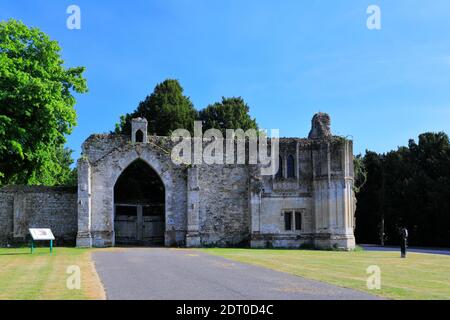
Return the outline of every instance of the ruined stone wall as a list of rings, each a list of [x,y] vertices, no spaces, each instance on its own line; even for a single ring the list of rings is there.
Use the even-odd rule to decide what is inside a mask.
[[[250,219],[248,207],[248,183],[249,177],[248,166],[242,165],[203,165],[199,167],[198,181],[199,189],[199,212],[201,244],[207,246],[231,246],[248,244],[250,232],[249,227],[250,223]]]
[[[311,132],[308,139],[292,138],[280,138],[279,143],[283,171],[281,175],[263,176],[257,165],[228,165],[218,164],[210,165],[196,161],[190,164],[173,163],[170,156],[174,142],[168,137],[150,136],[138,143],[134,137],[115,135],[91,135],[83,145],[83,156],[78,162],[78,230],[77,245],[82,247],[114,245],[114,186],[119,176],[127,166],[138,159],[142,160],[154,169],[164,183],[166,196],[165,203],[165,246],[184,245],[189,247],[204,246],[229,246],[244,245],[250,241],[252,247],[298,247],[305,244],[328,248],[332,247],[350,249],[354,247],[353,226],[354,203],[353,186],[352,145],[350,141],[331,135],[329,115],[319,114],[313,118]],[[301,229],[286,230],[283,216],[286,210],[301,212]],[[204,138],[199,145],[205,150],[217,145],[215,139]],[[143,130],[146,122],[141,119],[133,119],[131,128]],[[292,163],[292,170],[288,170],[288,163]]]
[[[50,228],[55,236],[56,240],[56,244],[74,244],[77,230],[77,197],[76,188],[60,187],[26,186],[14,186],[0,189],[0,241],[2,245],[13,242],[23,242],[28,234],[28,228]]]
[[[353,191],[353,157],[352,142],[331,135],[329,115],[319,114],[313,118],[309,139],[282,138],[278,141],[283,170],[282,176],[262,176],[258,165],[184,164],[174,163],[170,156],[174,143],[169,137],[145,136],[143,142],[136,142],[135,137],[109,134],[93,134],[83,143],[82,156],[78,161],[78,188],[12,187],[0,189],[0,244],[25,238],[29,227],[48,227],[52,229],[58,242],[74,242],[75,238],[79,247],[96,247],[115,246],[114,213],[114,186],[121,173],[132,163],[138,159],[147,163],[160,176],[165,188],[165,246],[242,246],[249,242],[254,247],[298,247],[303,244],[309,244],[319,247],[333,247],[349,249],[355,247],[353,234],[355,202]],[[284,210],[301,211],[301,230],[285,230]],[[146,131],[146,120],[136,119],[132,123],[133,133],[138,129]],[[293,156],[294,175],[288,175],[288,159]],[[203,141],[203,148],[212,143],[211,139]]]
[[[283,167],[282,176],[263,176],[263,188],[261,194],[253,194],[252,223],[252,247],[298,247],[302,245],[309,245],[320,248],[328,248],[333,247],[347,249],[354,247],[353,226],[354,203],[353,190],[353,167],[352,142],[341,138],[328,137],[317,139],[306,139],[286,138],[280,139],[280,155]],[[301,212],[301,229],[297,230],[293,225],[291,230],[286,230],[284,216],[285,211],[296,212]],[[288,176],[287,161],[289,156],[294,156],[294,176]]]
[[[144,143],[132,143],[130,136],[112,135],[92,135],[83,143],[83,157],[79,160],[78,171],[78,182],[79,194],[83,196],[79,197],[78,246],[94,246],[99,247],[114,246],[115,242],[114,227],[114,186],[119,176],[130,164],[139,159],[147,163],[160,177],[165,187],[165,221],[166,225],[165,244],[168,246],[185,244],[186,230],[187,191],[186,172],[186,166],[174,164],[170,157],[170,151],[173,144],[169,138],[152,136]]]
[[[13,214],[14,198],[13,194],[7,192],[3,192],[0,188],[0,246],[4,245],[12,241],[13,227]]]
[[[312,191],[312,175],[311,140],[292,138],[282,138],[279,142],[279,153],[282,163],[282,176],[266,176],[262,177],[263,185],[260,202],[260,207],[258,217],[257,235],[253,237],[252,245],[255,247],[293,247],[297,248],[304,244],[310,244],[314,230]],[[301,230],[285,230],[284,211],[288,210],[301,212]],[[288,177],[288,162],[287,160],[291,155],[294,159],[294,176]]]
[[[92,135],[83,145],[83,158],[89,168],[86,172],[79,165],[79,194],[89,190],[87,199],[78,199],[84,203],[78,207],[82,211],[85,203],[89,203],[89,209],[79,216],[90,217],[78,232],[85,228],[88,235],[92,237],[92,241],[82,245],[105,246],[114,245],[114,226],[112,214],[113,195],[112,190],[118,176],[133,160],[140,159],[148,163],[160,176],[165,185],[166,199],[166,245],[185,245],[190,222],[190,246],[232,246],[248,244],[250,237],[250,223],[248,189],[250,165],[209,165],[205,163],[197,165],[192,177],[192,185],[188,186],[188,166],[173,163],[166,151],[171,151],[173,144],[168,137],[149,136],[146,143],[132,143],[130,137],[114,135]],[[211,141],[203,140],[203,148]]]

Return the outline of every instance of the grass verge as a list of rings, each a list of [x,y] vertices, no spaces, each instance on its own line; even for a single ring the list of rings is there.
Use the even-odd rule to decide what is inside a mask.
[[[56,247],[51,255],[48,248],[36,248],[35,252],[31,254],[29,248],[0,248],[0,299],[29,300],[53,300],[57,299],[68,300],[99,299],[105,299],[104,291],[91,259],[91,255],[92,249],[85,249]],[[68,267],[74,265],[80,267],[81,283],[80,289],[69,289],[66,284],[67,280],[72,274],[66,272]]]
[[[413,253],[409,253],[407,259],[399,259],[399,253],[393,252],[358,251],[346,252],[306,250],[250,249],[228,249],[210,248],[200,250],[206,253],[245,263],[261,266],[267,268],[333,284],[339,286],[363,291],[383,297],[395,299],[450,299],[450,256]],[[367,268],[372,265],[379,266],[381,271],[381,290],[368,290],[367,285],[368,275]]]

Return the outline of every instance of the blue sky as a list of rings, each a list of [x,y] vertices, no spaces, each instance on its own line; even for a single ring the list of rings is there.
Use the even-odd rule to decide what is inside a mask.
[[[281,136],[307,136],[312,115],[318,111],[327,112],[332,116],[332,129],[335,134],[354,137],[355,154],[368,149],[380,152],[392,150],[425,131],[450,131],[450,0],[371,0],[310,1],[226,0],[142,0],[137,1],[89,0],[1,0],[0,5],[0,20],[14,18],[41,29],[59,42],[63,49],[62,54],[67,66],[86,66],[89,93],[77,97],[78,125],[68,139],[67,146],[75,150],[74,159],[79,157],[81,143],[92,133],[110,132],[121,114],[134,110],[140,100],[152,91],[155,85],[167,78],[177,78],[198,110],[224,96],[242,96],[250,106],[252,115],[262,128],[279,128]],[[371,3],[381,7],[382,29],[378,31],[368,30],[366,9]],[[81,7],[81,30],[70,30],[66,28],[67,8],[71,3]]]

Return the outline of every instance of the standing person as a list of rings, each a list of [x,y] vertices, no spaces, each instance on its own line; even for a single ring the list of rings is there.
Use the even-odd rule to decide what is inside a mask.
[[[407,244],[408,234],[408,230],[404,227],[403,227],[400,232],[401,236],[401,258],[406,258]]]

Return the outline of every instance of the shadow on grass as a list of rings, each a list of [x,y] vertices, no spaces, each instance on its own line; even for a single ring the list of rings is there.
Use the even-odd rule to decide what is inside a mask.
[[[29,255],[32,253],[28,252],[18,252],[16,253],[0,253],[0,256],[17,255]]]

